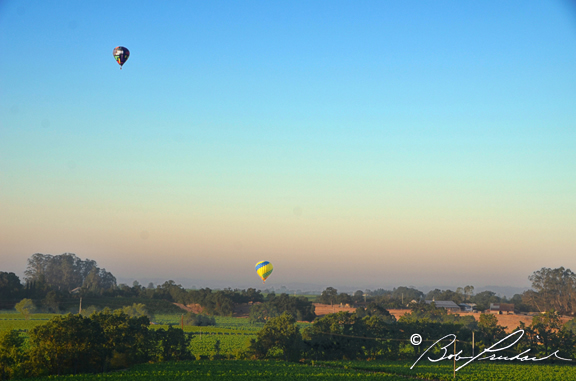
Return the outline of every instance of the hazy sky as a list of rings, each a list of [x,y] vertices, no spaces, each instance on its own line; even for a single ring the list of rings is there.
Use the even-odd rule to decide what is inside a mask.
[[[566,1],[169,1],[5,1],[0,1],[0,270],[22,273],[32,253],[59,254],[69,251],[94,260],[120,278],[157,279],[188,279],[190,285],[219,284],[232,287],[262,287],[253,265],[267,259],[276,267],[265,286],[276,287],[292,283],[367,287],[411,285],[529,285],[528,275],[542,267],[576,267],[576,7]],[[132,53],[122,71],[111,54],[119,44]]]

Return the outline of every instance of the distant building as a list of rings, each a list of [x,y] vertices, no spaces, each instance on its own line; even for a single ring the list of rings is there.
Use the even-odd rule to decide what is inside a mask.
[[[461,309],[457,304],[452,301],[444,301],[426,300],[425,302],[428,304],[434,303],[437,308],[443,308],[449,311],[454,312],[459,312]]]
[[[475,309],[476,311],[476,304],[474,303],[460,303],[459,306],[463,312],[473,312]]]
[[[81,291],[81,287],[78,287],[70,291],[71,294],[76,294],[80,292]]]
[[[491,303],[489,312],[492,313],[497,314],[501,314],[505,312],[509,314],[512,313],[513,315],[514,311],[514,304],[502,303]]]
[[[414,299],[410,301],[406,306],[406,307],[410,307],[414,304],[418,304],[418,301]]]

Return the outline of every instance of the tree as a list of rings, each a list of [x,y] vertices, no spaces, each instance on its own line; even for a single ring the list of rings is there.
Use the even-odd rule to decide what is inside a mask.
[[[318,300],[319,300],[320,303],[329,304],[334,304],[337,300],[338,293],[336,288],[331,287],[327,287],[322,293]]]
[[[23,348],[24,346],[24,339],[17,330],[6,330],[0,333],[0,380],[20,377],[26,375],[25,363],[26,359],[26,354]]]
[[[269,299],[264,303],[256,304],[252,306],[250,314],[252,321],[265,321],[273,317],[276,317],[285,312],[290,313],[297,321],[312,321],[316,317],[314,305],[305,297],[301,296],[296,297],[285,294],[281,294]]]
[[[38,282],[42,283],[55,290],[66,291],[70,291],[78,287],[82,287],[92,291],[103,289],[108,289],[116,286],[116,281],[115,277],[104,269],[99,269],[96,262],[90,259],[82,260],[72,253],[66,253],[56,256],[48,254],[35,253],[28,260],[28,266],[24,273],[27,283]]]
[[[356,309],[356,315],[361,318],[365,316],[371,317],[373,316],[378,317],[382,320],[388,323],[393,323],[397,321],[394,316],[390,314],[390,312],[382,305],[374,302],[370,302],[366,308],[360,307]]]
[[[484,291],[477,294],[471,298],[472,302],[477,304],[477,311],[481,311],[485,310],[489,308],[491,303],[499,303],[501,300],[494,292],[490,291]]]
[[[189,348],[191,337],[187,335],[180,329],[169,326],[167,330],[161,328],[155,331],[154,332],[155,341],[157,342],[157,350],[156,357],[158,361],[167,361],[176,360],[174,361],[188,360],[192,358]]]
[[[279,312],[277,307],[273,303],[267,302],[265,303],[260,303],[252,305],[250,309],[249,318],[251,322],[265,322],[271,318],[279,317],[281,313]]]
[[[564,324],[562,329],[565,330],[571,331],[572,333],[576,334],[576,317],[572,319]]]
[[[466,301],[470,299],[474,294],[474,286],[470,285],[468,285],[464,287],[464,291],[465,299]]]
[[[557,346],[557,339],[556,334],[561,328],[560,316],[555,310],[551,310],[533,317],[531,326],[532,330],[536,333],[540,346],[544,353],[544,356],[547,356],[553,348]]]
[[[78,315],[69,314],[62,316],[56,316],[46,323],[32,328],[29,333],[31,349],[30,355],[36,375],[73,373],[102,371],[104,369],[106,354],[104,343],[105,339],[104,333],[99,323],[91,319]]]
[[[315,320],[311,327],[306,328],[303,335],[306,339],[306,343],[311,352],[310,355],[315,358],[340,360],[338,359],[347,359],[349,360],[363,357],[363,347],[371,344],[372,340],[364,340],[359,338],[363,337],[367,337],[366,326],[363,320],[355,314],[351,314],[347,312],[339,312],[326,315]]]
[[[123,307],[121,311],[127,315],[131,317],[139,317],[146,316],[150,319],[153,319],[153,314],[149,312],[144,304],[140,303],[133,303],[133,305],[131,306],[127,306]]]
[[[256,358],[273,357],[280,357],[287,361],[297,361],[300,357],[302,349],[302,338],[299,329],[293,316],[288,313],[284,313],[280,316],[269,320],[266,324],[263,329],[259,331],[255,340],[251,338],[248,354]]]
[[[506,336],[505,327],[499,325],[496,315],[492,314],[481,314],[479,318],[478,327],[478,337],[477,341],[480,342],[480,347],[488,347],[495,343]]]
[[[124,368],[138,363],[142,363],[150,360],[154,355],[154,342],[153,331],[149,329],[150,322],[147,316],[131,317],[120,310],[112,312],[107,308],[102,311],[92,314],[89,318],[98,323],[104,332],[104,346],[106,357],[106,363],[113,368]]]
[[[424,297],[424,293],[420,291],[413,287],[408,287],[402,286],[394,289],[391,295],[392,297],[401,301],[405,304],[413,300],[419,301]]]
[[[565,269],[564,266],[556,269],[544,268],[534,272],[529,278],[532,283],[533,293],[527,293],[527,299],[538,308],[539,311],[555,310],[562,314],[576,313],[576,274],[569,269]]]
[[[340,293],[337,297],[336,299],[338,303],[343,304],[351,304],[353,303],[353,299],[352,298],[349,294],[345,293]]]
[[[0,272],[0,308],[12,308],[16,300],[22,297],[22,293],[23,287],[18,276],[17,276],[12,272]]]
[[[429,292],[426,296],[426,300],[445,301],[452,301],[458,304],[464,301],[464,296],[463,289],[460,288],[462,292],[455,292],[451,290],[442,290],[436,289]]]
[[[358,290],[353,294],[353,298],[354,302],[360,302],[364,301],[364,292],[360,290]]]
[[[83,293],[93,294],[100,295],[106,290],[113,289],[116,285],[116,281],[115,277],[104,269],[100,269],[97,267],[92,267],[83,282],[82,287]]]
[[[59,312],[60,304],[62,300],[62,298],[60,294],[53,290],[51,290],[46,296],[42,302],[42,303],[50,312],[57,313]]]
[[[22,314],[25,318],[27,320],[29,319],[29,315],[35,310],[35,307],[31,299],[27,299],[25,298],[15,305],[15,309]]]

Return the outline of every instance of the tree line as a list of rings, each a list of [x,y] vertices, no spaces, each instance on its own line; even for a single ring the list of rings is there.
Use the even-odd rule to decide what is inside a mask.
[[[475,294],[473,286],[458,287],[455,291],[435,289],[425,293],[413,287],[399,287],[392,290],[379,289],[362,291],[358,290],[352,294],[344,293],[338,293],[337,288],[327,287],[317,299],[318,303],[333,304],[347,304],[352,305],[364,302],[376,304],[389,309],[396,309],[407,308],[410,302],[420,302],[425,300],[452,301],[457,304],[466,303],[475,303],[477,311],[489,310],[490,304],[507,303],[514,304],[516,312],[542,312],[554,310],[563,315],[576,315],[576,274],[569,269],[562,267],[556,269],[546,268],[539,269],[527,278],[532,282],[532,289],[509,298],[496,295],[494,291],[485,291]]]
[[[36,253],[29,258],[23,285],[14,273],[0,272],[0,309],[13,308],[23,297],[33,300],[36,308],[55,313],[69,311],[69,306],[78,304],[72,300],[83,298],[138,298],[150,300],[161,300],[184,304],[199,304],[207,314],[229,316],[233,313],[235,305],[241,303],[265,304],[254,309],[253,319],[261,321],[288,311],[298,320],[313,319],[313,307],[302,298],[291,299],[287,297],[273,302],[265,298],[261,291],[251,288],[244,290],[233,289],[213,290],[206,288],[198,290],[187,290],[170,279],[157,287],[150,283],[146,288],[136,281],[130,286],[116,283],[116,278],[93,260],[88,259],[82,260],[72,253],[57,255]],[[435,289],[426,294],[412,287],[399,287],[392,290],[358,290],[352,294],[340,293],[333,287],[327,287],[315,301],[330,304],[347,304],[372,303],[388,309],[407,307],[409,302],[427,300],[451,300],[458,304],[465,302],[475,303],[478,310],[488,309],[491,303],[512,303],[519,312],[537,311],[542,312],[553,309],[563,315],[576,314],[576,274],[569,269],[562,267],[555,269],[543,268],[528,276],[532,283],[532,289],[511,298],[500,297],[490,290],[475,294],[473,286],[458,287],[455,291]]]
[[[122,311],[105,310],[86,317],[79,314],[71,314],[56,316],[46,323],[35,327],[28,332],[29,337],[28,344],[18,330],[8,330],[0,333],[0,379],[5,379],[51,375],[103,372],[110,370],[121,369],[140,363],[192,359],[189,347],[191,338],[180,329],[173,328],[149,330],[150,321],[146,316],[131,317]]]
[[[150,282],[146,288],[135,280],[132,285],[116,284],[116,278],[104,269],[99,268],[96,262],[89,259],[83,260],[71,253],[56,255],[35,253],[28,260],[28,265],[25,271],[25,285],[21,284],[19,277],[12,273],[0,272],[0,309],[10,309],[17,305],[24,311],[42,310],[48,312],[58,313],[79,310],[79,299],[83,298],[85,302],[85,309],[92,312],[99,309],[86,303],[95,303],[100,305],[99,301],[116,304],[124,299],[140,304],[145,303],[149,310],[148,316],[152,318],[153,312],[167,312],[154,310],[158,307],[156,301],[185,304],[199,304],[203,309],[204,314],[219,316],[231,316],[237,304],[252,303],[255,309],[261,303],[273,306],[272,313],[268,315],[260,313],[260,318],[267,319],[287,311],[299,320],[312,320],[316,317],[313,304],[305,298],[282,295],[269,294],[266,300],[260,291],[253,288],[245,290],[234,289],[214,290],[207,288],[196,290],[188,290],[171,280],[157,286]]]
[[[472,338],[474,333],[474,350],[476,354],[507,337],[504,327],[500,326],[495,315],[489,314],[481,314],[478,322],[471,316],[462,317],[447,313],[444,309],[422,303],[412,305],[412,311],[398,320],[382,311],[375,313],[361,313],[360,309],[353,313],[341,312],[330,314],[316,319],[311,326],[301,331],[292,315],[286,314],[270,319],[265,326],[250,343],[244,355],[254,359],[282,359],[290,361],[297,361],[301,359],[318,360],[372,360],[376,359],[399,360],[415,360],[429,347],[426,345],[412,345],[409,337],[417,332],[426,340],[435,341],[449,334],[455,334],[458,339],[458,351],[462,350],[465,355],[472,355]],[[559,314],[555,311],[549,311],[535,317],[529,326],[522,324],[517,328],[525,330],[525,337],[512,347],[499,353],[499,355],[512,357],[527,350],[530,356],[545,357],[558,350],[559,357],[576,360],[576,318],[561,326]],[[432,352],[438,353],[441,345],[447,345],[444,343],[436,345]]]

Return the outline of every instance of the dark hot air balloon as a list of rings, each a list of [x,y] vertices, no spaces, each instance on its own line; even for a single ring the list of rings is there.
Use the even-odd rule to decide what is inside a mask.
[[[119,47],[114,48],[113,53],[114,57],[120,66],[120,69],[122,69],[122,65],[126,62],[129,57],[130,53],[128,49],[122,46],[117,46]]]

